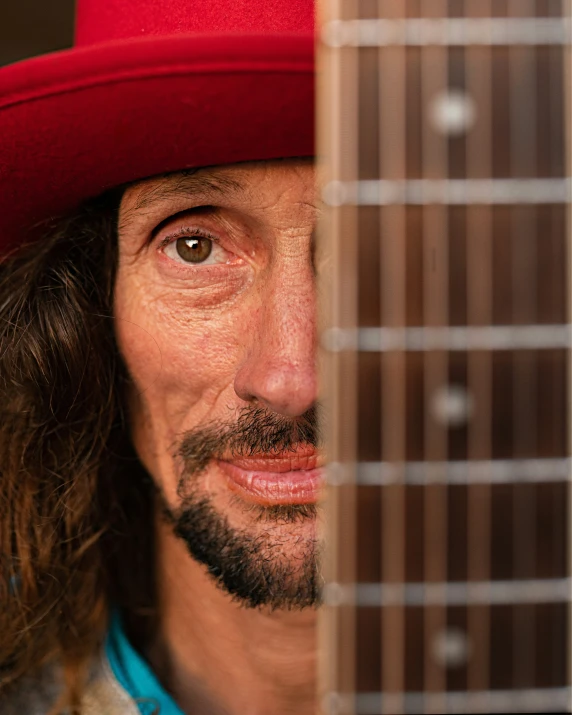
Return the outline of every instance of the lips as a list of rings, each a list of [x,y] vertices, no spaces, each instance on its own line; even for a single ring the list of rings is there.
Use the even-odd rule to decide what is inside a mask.
[[[302,447],[294,451],[290,451],[277,454],[256,455],[251,457],[233,457],[216,461],[219,467],[227,479],[230,488],[246,499],[263,505],[286,504],[304,504],[317,502],[324,479],[324,460],[313,447]]]

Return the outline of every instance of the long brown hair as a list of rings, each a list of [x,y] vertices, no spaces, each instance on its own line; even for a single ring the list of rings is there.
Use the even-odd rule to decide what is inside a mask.
[[[88,203],[73,216],[48,227],[44,235],[4,260],[0,266],[0,694],[23,675],[53,660],[61,663],[66,688],[59,706],[78,712],[81,692],[90,657],[100,644],[107,625],[110,603],[143,614],[152,612],[153,597],[152,570],[151,486],[130,445],[123,397],[129,382],[114,339],[112,308],[117,255],[116,229],[120,190]]]

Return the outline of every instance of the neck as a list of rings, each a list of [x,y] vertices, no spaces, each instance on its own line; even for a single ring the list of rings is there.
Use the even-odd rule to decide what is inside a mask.
[[[194,715],[239,715],[266,715],[269,711],[276,715],[303,715],[315,712],[316,677],[316,612],[312,610],[297,612],[259,610],[244,608],[215,586],[205,569],[190,557],[183,542],[174,535],[169,526],[159,520],[157,527],[157,574],[158,620],[155,636],[146,648],[146,655],[153,669],[184,712]]]

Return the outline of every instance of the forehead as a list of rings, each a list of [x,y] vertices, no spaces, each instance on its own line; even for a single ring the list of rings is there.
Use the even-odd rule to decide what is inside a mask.
[[[307,194],[313,190],[313,159],[288,159],[284,160],[265,161],[186,170],[159,176],[137,182],[127,188],[121,201],[120,214],[123,223],[128,221],[134,216],[163,204],[175,203],[193,197],[215,202],[224,199],[230,199],[240,203],[251,203],[258,205],[261,200],[272,201],[278,196],[283,197],[290,192],[297,194]]]

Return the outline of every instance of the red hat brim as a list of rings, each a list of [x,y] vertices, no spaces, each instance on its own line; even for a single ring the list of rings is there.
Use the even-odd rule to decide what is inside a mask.
[[[314,40],[308,36],[179,35],[171,37],[150,37],[69,50],[25,61],[0,70],[0,252],[22,241],[31,226],[50,217],[65,214],[86,199],[118,185],[146,177],[193,167],[314,154]]]

